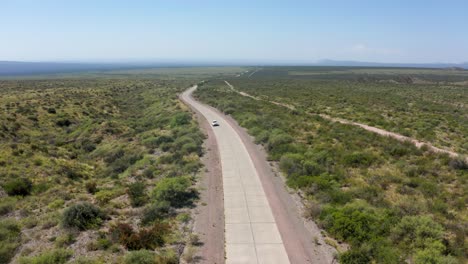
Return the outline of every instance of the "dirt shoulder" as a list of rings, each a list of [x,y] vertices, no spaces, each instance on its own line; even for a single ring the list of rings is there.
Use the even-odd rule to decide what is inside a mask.
[[[222,174],[217,142],[215,136],[211,127],[202,114],[192,108],[196,116],[200,127],[207,137],[204,143],[205,154],[202,158],[202,161],[205,166],[202,170],[201,176],[198,183],[198,187],[200,192],[200,200],[195,210],[194,221],[194,232],[199,236],[201,246],[195,257],[198,263],[220,264],[225,263],[224,240],[224,210],[223,195]]]

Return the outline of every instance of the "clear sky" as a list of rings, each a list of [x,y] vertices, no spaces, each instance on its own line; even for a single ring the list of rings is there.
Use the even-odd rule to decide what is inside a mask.
[[[306,63],[324,59],[384,62],[449,62],[454,63],[468,61],[468,0],[355,0],[251,1],[155,0],[0,0],[0,60],[45,61],[76,61],[165,60],[218,62],[289,63]]]

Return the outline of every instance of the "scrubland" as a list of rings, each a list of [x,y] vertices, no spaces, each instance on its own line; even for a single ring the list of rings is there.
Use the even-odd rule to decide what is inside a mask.
[[[296,106],[295,111],[261,100],[255,100],[232,91],[225,83],[223,79],[213,80],[201,86],[195,94],[198,99],[217,108],[236,119],[268,152],[270,160],[278,164],[289,186],[300,193],[306,206],[305,216],[314,220],[332,237],[350,246],[349,250],[340,252],[340,263],[465,263],[467,259],[467,241],[468,165],[463,158],[453,158],[445,154],[435,153],[424,147],[419,149],[409,142],[402,142],[366,131],[358,127],[332,122],[317,115],[305,114],[310,111],[324,113],[334,116],[358,120],[421,138],[466,154],[467,131],[466,87],[444,81],[444,76],[440,76],[440,83],[420,84],[397,82],[403,76],[395,75],[381,79],[375,76],[349,75],[344,76],[322,73],[305,77],[288,74],[283,68],[265,68],[250,77],[246,74],[236,78],[226,79],[240,91]]]
[[[191,233],[192,214],[190,210],[196,201],[198,191],[194,186],[201,163],[203,135],[192,115],[178,100],[177,94],[190,85],[193,78],[110,78],[81,78],[62,78],[31,80],[0,80],[0,214],[0,263],[66,263],[178,263],[184,247],[196,240],[196,235]]]

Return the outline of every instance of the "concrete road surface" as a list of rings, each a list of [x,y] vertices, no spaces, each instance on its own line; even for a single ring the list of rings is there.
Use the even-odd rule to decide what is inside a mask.
[[[251,158],[238,133],[222,116],[209,107],[194,100],[190,95],[198,87],[194,86],[181,95],[182,99],[202,114],[210,122],[217,120],[221,126],[213,127],[215,136],[218,144],[222,169],[224,196],[226,264],[238,263],[249,264],[286,264],[290,262],[268,200],[256,169]]]

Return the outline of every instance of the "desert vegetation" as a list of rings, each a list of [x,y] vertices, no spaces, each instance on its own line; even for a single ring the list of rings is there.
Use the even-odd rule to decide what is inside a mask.
[[[302,113],[326,114],[332,117],[354,121],[373,126],[431,143],[436,146],[468,155],[468,147],[467,142],[462,135],[468,135],[468,71],[460,70],[426,69],[380,69],[370,68],[366,69],[334,67],[330,68],[312,67],[272,67],[260,70],[250,77],[244,75],[240,78],[231,78],[227,80],[238,89],[252,95],[294,106]]]
[[[111,263],[178,263],[186,242],[190,236],[189,222],[180,219],[190,219],[190,211],[197,199],[197,191],[194,187],[197,173],[201,165],[199,158],[203,152],[201,145],[204,137],[187,108],[178,101],[177,94],[190,85],[194,78],[129,78],[86,78],[82,76],[78,78],[63,78],[28,80],[0,80],[0,190],[0,263]]]
[[[267,150],[270,160],[278,165],[286,179],[287,184],[301,195],[306,206],[305,215],[313,219],[333,238],[350,246],[349,250],[343,250],[339,256],[341,263],[465,263],[467,256],[466,231],[468,194],[466,160],[452,158],[445,154],[435,153],[424,147],[419,149],[410,143],[401,142],[366,131],[358,127],[331,122],[318,116],[305,115],[304,111],[318,111],[350,118],[377,118],[385,128],[390,122],[394,131],[406,130],[412,135],[437,141],[442,145],[448,144],[459,151],[465,151],[463,138],[467,138],[466,125],[461,121],[466,120],[466,98],[462,94],[466,87],[453,85],[446,89],[447,98],[431,84],[426,88],[412,84],[398,84],[375,81],[366,81],[349,77],[324,76],[322,80],[312,80],[291,76],[283,71],[277,74],[267,68],[250,77],[246,76],[229,79],[237,88],[259,96],[266,96],[299,106],[295,110],[242,96],[232,90],[221,80],[213,80],[202,85],[195,94],[197,98],[232,116]],[[381,114],[386,112],[394,114],[395,120],[403,120],[406,116],[391,104],[394,99],[396,105],[406,105],[405,112],[412,118],[419,118],[424,122],[432,122],[431,117],[437,116],[439,122],[435,129],[454,136],[442,144],[442,136],[437,133],[430,138],[420,135],[414,123],[410,122],[401,128],[401,121],[392,123]],[[412,110],[407,106],[416,94],[421,94],[424,88],[428,92]],[[444,106],[438,106],[439,112],[431,108],[440,103],[427,103],[431,95],[443,101]],[[465,106],[448,106],[450,96],[457,97],[456,101]],[[345,84],[344,88],[339,88],[339,84]],[[422,109],[423,105],[428,106],[427,110]]]

